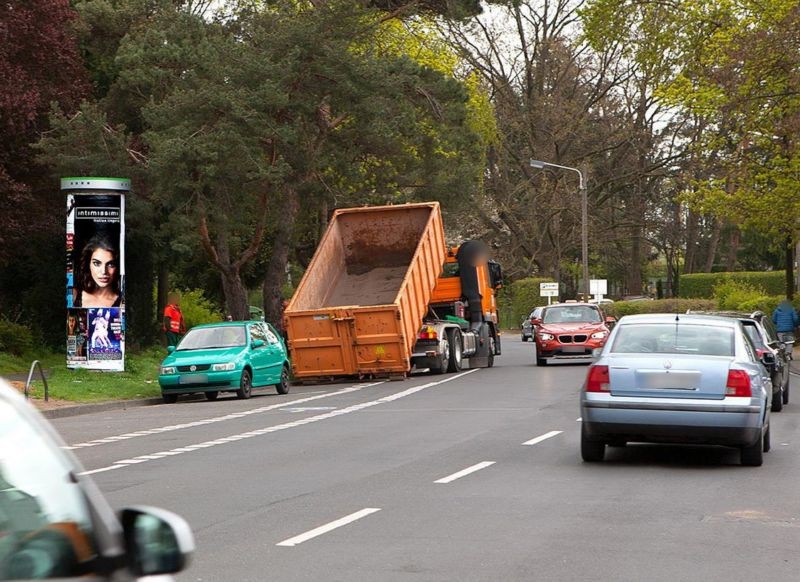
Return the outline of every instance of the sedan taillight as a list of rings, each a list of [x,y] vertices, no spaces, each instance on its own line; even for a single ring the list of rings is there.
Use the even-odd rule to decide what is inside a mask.
[[[747,372],[743,370],[729,370],[726,387],[726,396],[751,397],[752,395],[750,378]]]
[[[586,384],[586,392],[610,392],[610,375],[608,366],[602,365],[592,365],[589,369]]]

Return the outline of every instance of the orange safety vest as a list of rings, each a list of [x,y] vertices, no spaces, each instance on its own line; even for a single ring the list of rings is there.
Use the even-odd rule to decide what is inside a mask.
[[[165,307],[164,312],[164,317],[170,319],[169,331],[173,333],[180,333],[182,330],[182,315],[180,309],[176,305],[170,304]]]

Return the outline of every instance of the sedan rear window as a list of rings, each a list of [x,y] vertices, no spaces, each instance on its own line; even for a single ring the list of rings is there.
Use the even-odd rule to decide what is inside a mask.
[[[611,352],[616,353],[654,353],[721,356],[734,356],[734,332],[733,328],[702,325],[676,323],[678,324],[648,324],[622,325],[618,330]]]

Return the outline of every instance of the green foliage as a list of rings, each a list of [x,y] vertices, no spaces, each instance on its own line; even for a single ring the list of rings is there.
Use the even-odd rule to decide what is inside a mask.
[[[22,356],[29,353],[32,349],[34,345],[34,337],[31,329],[24,325],[0,318],[0,351],[4,352],[8,352],[16,356]]]
[[[674,298],[670,299],[666,299],[647,301],[622,301],[603,305],[602,308],[607,315],[619,318],[628,315],[655,313],[686,313],[687,310],[708,311],[712,311],[716,309],[716,302],[711,299],[683,299]]]
[[[761,311],[769,315],[770,315],[785,298],[785,295],[776,295],[772,296],[766,295],[761,295],[761,296],[745,301],[739,304],[736,310],[751,313],[755,311]],[[793,303],[796,309],[800,306],[800,297],[797,297]]]
[[[713,291],[717,306],[721,310],[734,310],[739,309],[742,304],[756,300],[764,296],[765,292],[762,288],[756,287],[749,283],[730,279],[726,279],[719,283],[715,286]]]
[[[197,325],[222,321],[224,318],[220,309],[205,297],[202,290],[196,289],[183,291],[181,295],[180,307],[183,314],[187,329]]]
[[[769,271],[765,272],[734,272],[700,273],[681,275],[679,287],[681,297],[690,298],[714,298],[714,288],[721,283],[727,281],[732,281],[749,285],[754,288],[761,289],[766,295],[778,295],[784,293],[785,283],[785,271]]]
[[[545,282],[553,282],[552,278],[538,278],[530,277],[517,280],[500,290],[498,299],[501,325],[506,328],[517,328],[522,320],[527,317],[533,308],[547,304],[547,299],[539,295],[540,283]]]

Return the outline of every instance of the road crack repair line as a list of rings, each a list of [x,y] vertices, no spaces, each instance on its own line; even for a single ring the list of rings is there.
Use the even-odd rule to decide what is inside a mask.
[[[117,461],[111,465],[81,473],[83,475],[89,475],[114,470],[128,466],[140,464],[173,456],[222,445],[310,424],[356,412],[375,406],[392,402],[432,387],[456,380],[476,371],[479,369],[473,369],[446,378],[441,380],[410,388],[378,399],[357,404],[351,406],[298,420],[199,443],[177,448],[134,457]],[[286,406],[285,402],[280,406]]]
[[[73,450],[98,446],[141,437],[154,435],[232,420],[238,419],[253,415],[325,398],[356,392],[365,388],[372,387],[385,383],[385,381],[354,385],[337,391],[304,398],[225,415],[178,424],[165,426],[117,435],[74,444],[62,448],[69,450]]]

